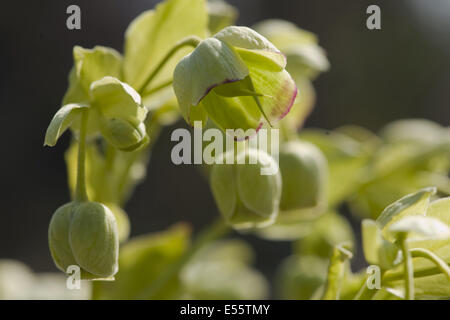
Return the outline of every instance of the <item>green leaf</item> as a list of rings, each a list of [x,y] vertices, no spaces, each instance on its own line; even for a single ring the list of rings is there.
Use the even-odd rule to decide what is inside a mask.
[[[418,278],[414,279],[415,296],[417,299],[432,300],[441,299],[445,300],[450,298],[450,285],[448,280],[444,274],[436,274],[436,275]],[[401,292],[401,295],[404,296],[404,285],[403,281],[396,281],[388,284],[387,283],[387,287]]]
[[[278,271],[276,281],[278,294],[280,299],[301,300],[310,299],[326,282],[328,262],[326,259],[318,257],[314,255],[293,255],[290,256],[282,262]]]
[[[392,240],[394,239],[388,231],[390,225],[399,220],[407,216],[414,215],[425,216],[430,200],[431,196],[436,193],[436,188],[426,188],[413,194],[408,195],[388,206],[381,214],[378,218],[377,221],[381,226],[384,237],[388,240]]]
[[[156,68],[163,58],[175,45],[179,41],[188,36],[195,35],[203,38],[206,36],[208,19],[205,0],[193,0],[189,1],[181,0],[166,0],[156,6],[156,9],[144,12],[133,21],[128,28],[125,35],[125,44],[124,71],[125,81],[138,90],[140,90],[147,78]],[[161,84],[166,82],[171,79],[174,68],[181,57],[185,56],[191,49],[180,50],[178,54],[170,60],[153,82],[151,87],[156,87]]]
[[[54,116],[48,128],[47,128],[44,145],[50,146],[54,146],[57,142],[59,138],[70,126],[80,113],[82,109],[89,107],[86,105],[73,104],[69,104],[62,107],[57,112]]]
[[[437,123],[426,119],[406,119],[395,121],[385,126],[381,131],[381,137],[390,143],[412,143],[416,144],[421,143],[430,145],[438,143],[442,141],[446,138],[445,129]]]
[[[446,263],[450,265],[450,242],[448,237],[441,239],[428,239],[424,240],[418,239],[408,239],[408,246],[412,249],[419,248],[427,250],[436,255]],[[437,219],[443,223],[447,223],[448,227],[448,216],[450,216],[450,198],[444,198],[433,202],[429,206],[427,212],[427,217]],[[416,279],[437,274],[441,272],[432,261],[421,257],[414,257],[413,262],[415,277]],[[401,279],[403,272],[403,268],[399,267],[388,271],[385,276],[389,281],[393,281],[397,279]]]
[[[336,212],[328,212],[318,218],[310,223],[304,222],[305,227],[309,229],[309,233],[298,241],[295,245],[294,249],[302,255],[316,255],[325,258],[329,258],[335,246],[341,243],[348,242],[354,244],[355,240],[352,228],[349,222],[343,216]]]
[[[79,83],[84,90],[88,92],[92,82],[99,80],[105,76],[109,76],[121,79],[122,58],[120,54],[113,49],[101,46],[97,46],[92,49],[85,49],[79,46],[75,46],[73,51],[74,59],[74,64]]]
[[[267,298],[268,288],[268,284],[262,275],[251,267],[252,257],[253,253],[250,247],[244,242],[237,240],[227,240],[213,243],[200,250],[193,258],[189,264],[185,266],[180,275],[184,290],[183,298],[194,299],[261,299]]]
[[[320,72],[328,71],[330,65],[323,49],[318,45],[316,36],[310,32],[301,29],[291,22],[280,20],[266,20],[255,25],[255,29],[270,40],[279,49],[286,55],[288,62],[288,71],[295,77],[304,77],[308,79],[313,78]]]
[[[157,234],[147,235],[132,239],[121,248],[119,260],[119,271],[114,282],[98,282],[94,283],[93,299],[147,299],[142,295],[166,269],[179,258],[188,246],[189,238],[189,230],[184,226],[177,226],[165,231]],[[175,278],[166,286],[152,298],[157,299],[173,299],[179,296],[181,287],[178,278]]]
[[[446,223],[450,228],[450,197],[446,197],[435,201],[431,203],[428,209],[427,213],[427,217],[433,217],[438,219],[444,223]]]

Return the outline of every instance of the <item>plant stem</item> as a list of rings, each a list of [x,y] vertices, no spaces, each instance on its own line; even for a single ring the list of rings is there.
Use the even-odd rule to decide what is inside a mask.
[[[156,87],[149,90],[143,92],[142,95],[143,96],[147,96],[159,91],[166,88],[167,87],[171,86],[173,83],[173,79],[172,79]]]
[[[138,91],[141,94],[143,94],[148,86],[161,70],[168,61],[177,51],[186,46],[197,47],[200,42],[202,41],[200,37],[194,36],[190,36],[181,40],[171,49],[157,66],[155,70],[150,74],[144,83]]]
[[[214,223],[201,232],[190,247],[173,263],[153,282],[151,286],[144,290],[137,298],[140,299],[151,299],[170,281],[179,275],[180,272],[183,268],[192,258],[197,252],[207,244],[224,236],[230,231],[229,227],[220,220]]]
[[[432,252],[428,250],[421,248],[415,248],[410,250],[411,256],[414,257],[419,257],[427,259],[433,262],[448,279],[450,282],[450,268],[445,261],[444,261],[438,256]]]
[[[368,276],[364,278],[363,284],[362,286],[356,295],[353,299],[354,300],[372,300],[376,293],[377,293],[378,289],[370,289],[367,284]]]
[[[86,147],[86,135],[88,118],[89,114],[89,110],[81,110],[81,123],[79,135],[78,149],[77,172],[77,178],[75,196],[75,201],[83,202],[88,200],[87,192],[86,192],[85,169]]]
[[[404,269],[405,291],[405,296],[406,300],[415,300],[414,293],[414,272],[411,253],[408,248],[407,239],[405,234],[400,237],[401,250],[403,255],[404,263]]]

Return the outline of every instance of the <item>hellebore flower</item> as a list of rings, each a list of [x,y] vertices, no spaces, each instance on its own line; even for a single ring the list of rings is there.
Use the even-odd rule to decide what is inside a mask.
[[[281,176],[279,170],[273,170],[277,174],[269,175],[261,175],[261,167],[278,166],[276,162],[270,155],[263,151],[254,149],[249,149],[248,153],[244,151],[238,153],[236,164],[214,164],[210,175],[212,192],[218,207],[225,220],[236,229],[247,229],[263,227],[270,225],[274,222],[278,214],[279,205],[281,196]],[[222,155],[224,159],[227,157],[226,153]]]
[[[309,143],[297,141],[292,141],[282,145],[279,155],[279,163],[283,185],[280,207],[281,210],[293,210],[311,208],[325,205],[328,173],[327,163],[325,157],[319,149],[313,145]]]
[[[65,272],[69,266],[74,265],[79,266],[82,272],[81,277],[84,279],[94,279],[109,278],[115,275],[118,270],[119,236],[116,220],[112,212],[105,205],[95,202],[71,202],[62,206],[56,210],[51,220],[49,228],[48,237],[50,250],[54,261],[58,268]]]
[[[70,86],[63,100],[63,106],[55,115],[47,130],[45,141],[45,145],[54,146],[61,135],[69,128],[75,131],[79,131],[81,109],[89,108],[89,115],[87,129],[88,135],[92,136],[100,132],[107,142],[116,148],[127,151],[135,150],[149,141],[144,122],[148,111],[142,104],[140,95],[129,85],[119,80],[122,61],[120,54],[110,48],[98,47],[91,49],[86,49],[76,46],[74,50],[74,66],[69,77]]]
[[[281,119],[288,113],[294,102],[297,95],[297,88],[289,73],[285,70],[286,64],[286,58],[278,49],[265,38],[249,28],[232,26],[225,28],[214,36],[201,42],[194,51],[181,60],[174,71],[174,88],[183,117],[191,126],[196,120],[205,123],[208,117],[221,129],[243,130],[258,129],[266,122],[271,125]],[[250,135],[245,132],[241,134],[235,134],[235,138],[240,140],[246,138]]]
[[[280,20],[271,19],[260,22],[253,27],[257,32],[263,35],[285,54],[288,62],[287,69],[295,81],[302,95],[296,99],[293,109],[281,124],[291,131],[296,131],[301,127],[313,108],[315,103],[315,92],[311,82],[322,72],[326,71],[330,68],[330,64],[323,49],[319,46],[317,37],[311,32],[301,29],[291,22]]]

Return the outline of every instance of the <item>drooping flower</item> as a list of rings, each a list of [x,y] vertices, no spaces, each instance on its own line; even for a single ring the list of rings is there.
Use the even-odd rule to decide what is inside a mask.
[[[220,212],[227,223],[231,225],[236,229],[249,229],[265,227],[274,223],[278,214],[282,187],[281,176],[276,161],[268,154],[261,150],[253,149],[249,149],[248,153],[244,151],[237,154],[235,164],[215,164],[212,168],[210,177],[212,192]],[[276,174],[268,175],[261,175],[261,168],[276,168]],[[225,160],[227,156],[226,153],[222,155]]]
[[[127,151],[135,150],[149,141],[144,122],[148,111],[142,104],[140,95],[129,85],[119,80],[121,75],[122,59],[119,53],[112,49],[103,47],[96,47],[92,49],[86,49],[76,46],[74,50],[74,66],[69,77],[69,88],[64,97],[62,107],[57,111],[46,132],[45,145],[53,146],[68,127],[75,131],[79,131],[81,110],[89,109],[87,132],[90,137],[100,133],[113,147]]]
[[[70,202],[56,210],[51,220],[48,233],[49,245],[53,260],[58,268],[65,272],[69,266],[74,265],[79,266],[82,272],[81,276],[85,279],[98,279],[109,278],[113,276],[118,272],[119,235],[116,220],[113,214],[108,207],[100,203],[94,202]]]
[[[253,129],[257,130],[266,122],[271,125],[281,119],[288,113],[294,102],[297,95],[297,88],[289,73],[285,70],[286,64],[286,58],[277,48],[261,35],[249,28],[232,26],[225,28],[214,36],[201,42],[195,50],[180,61],[174,72],[174,88],[183,117],[191,126],[196,121],[205,122],[208,117],[221,129],[243,130],[244,132],[235,134],[235,139],[243,139],[250,135],[246,130]]]

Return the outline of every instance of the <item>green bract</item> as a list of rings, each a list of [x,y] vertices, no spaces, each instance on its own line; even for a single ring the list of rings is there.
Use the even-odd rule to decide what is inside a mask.
[[[286,60],[279,50],[265,38],[249,28],[243,27],[227,27],[213,37],[202,41],[194,51],[179,62],[174,73],[174,88],[180,107],[182,115],[189,124],[193,125],[196,120],[205,123],[208,116],[213,120],[218,127],[224,130],[229,129],[238,130],[259,129],[265,121],[272,124],[283,118],[289,111],[292,106],[297,95],[297,88],[289,73],[285,70]],[[250,134],[236,134],[236,139],[243,139]]]
[[[218,207],[224,219],[236,229],[244,229],[262,227],[272,224],[277,216],[281,195],[281,177],[278,169],[274,175],[261,175],[261,169],[265,167],[277,167],[275,160],[266,153],[260,150],[250,149],[248,153],[242,152],[237,155],[237,162],[246,164],[215,164],[212,169],[210,178],[212,191]]]
[[[113,213],[105,206],[99,203],[93,202],[70,202],[56,210],[50,223],[48,235],[50,251],[56,266],[65,273],[70,265],[78,265],[82,271],[82,278],[89,279],[98,279],[114,277],[118,270],[118,257],[119,241],[117,225]]]

